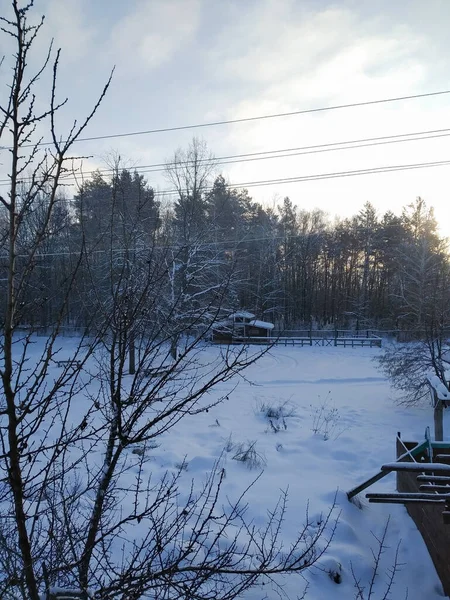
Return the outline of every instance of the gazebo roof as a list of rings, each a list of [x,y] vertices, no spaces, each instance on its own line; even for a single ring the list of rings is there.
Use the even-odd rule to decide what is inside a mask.
[[[247,311],[237,311],[229,315],[230,320],[231,319],[238,318],[255,319],[256,315]]]

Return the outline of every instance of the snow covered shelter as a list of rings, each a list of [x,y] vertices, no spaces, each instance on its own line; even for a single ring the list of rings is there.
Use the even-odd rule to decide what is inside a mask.
[[[246,311],[238,311],[229,315],[226,319],[215,324],[212,333],[212,340],[216,342],[241,343],[253,340],[262,342],[271,337],[271,333],[274,327],[273,323],[257,320],[254,314]]]

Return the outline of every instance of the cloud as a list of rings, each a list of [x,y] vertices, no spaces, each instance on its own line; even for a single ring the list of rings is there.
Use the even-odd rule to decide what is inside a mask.
[[[443,89],[447,84],[433,81],[436,70],[436,57],[449,43],[442,38],[434,39],[430,28],[423,32],[419,13],[412,19],[409,14],[393,14],[380,8],[365,10],[363,3],[341,3],[326,7],[323,3],[300,3],[293,0],[262,0],[244,5],[231,5],[209,53],[209,72],[215,83],[217,118],[240,118],[412,94]],[[444,127],[449,98],[441,97],[368,107],[237,124],[223,129],[219,147],[213,148],[218,155],[297,147]],[[432,169],[363,177],[351,177],[298,184],[251,188],[250,192],[256,199],[269,201],[276,191],[280,196],[288,194],[305,207],[321,206],[332,212],[350,214],[359,209],[367,198],[374,201],[382,211],[411,201],[425,190],[434,195],[446,172]],[[446,159],[446,138],[440,140],[298,156],[286,159],[241,163],[224,168],[231,182],[245,182],[362,169],[378,166],[414,163]]]
[[[45,27],[43,31],[44,36],[51,36],[55,42],[55,48],[63,48],[63,58],[65,64],[74,64],[81,60],[85,60],[93,51],[96,33],[96,28],[94,23],[86,18],[88,11],[84,0],[76,2],[64,2],[60,0],[48,0],[45,9]]]
[[[402,24],[388,27],[380,17],[364,20],[357,13],[346,8],[330,8],[315,12],[299,11],[293,0],[266,0],[266,2],[251,10],[239,21],[230,39],[229,32],[224,30],[213,54],[213,60],[220,65],[219,75],[235,87],[244,90],[247,97],[255,97],[266,102],[277,99],[280,106],[288,107],[293,102],[323,99],[363,92],[371,92],[371,87],[383,88],[395,81],[397,88],[410,87],[422,82],[423,70],[420,54],[426,41]]]
[[[125,16],[114,28],[110,37],[110,43],[117,58],[118,64],[126,62],[126,67],[133,71],[133,66],[139,69],[151,70],[159,67],[171,60],[180,50],[194,38],[200,23],[200,14],[201,4],[200,0],[143,0],[136,2],[134,11]]]
[[[211,61],[221,65],[216,72],[217,85],[226,89],[228,103],[226,118],[239,118],[368,100],[379,98],[412,94],[426,87],[427,69],[425,51],[428,42],[401,21],[387,25],[385,15],[374,14],[369,18],[345,7],[324,8],[315,12],[298,9],[299,4],[293,0],[265,0],[242,15],[231,32],[226,28],[222,31],[211,54]],[[327,113],[290,119],[261,121],[229,128],[223,141],[226,146],[239,149],[296,147],[300,140],[327,142],[330,138],[345,139],[349,134],[357,137],[356,130],[363,131],[379,118],[381,123],[386,122],[386,112],[372,111],[372,123],[366,123],[368,112],[359,111],[348,113]],[[386,127],[390,130],[395,119],[393,115]]]

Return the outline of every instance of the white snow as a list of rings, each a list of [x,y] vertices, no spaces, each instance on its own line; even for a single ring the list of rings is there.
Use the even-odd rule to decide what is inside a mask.
[[[239,318],[242,319],[254,319],[256,315],[247,311],[237,311],[231,314],[230,314],[228,318],[232,320]]]
[[[438,400],[450,400],[450,393],[438,377],[435,375],[430,374],[427,378],[429,382],[436,392]]]
[[[248,325],[262,328],[269,329],[271,329],[270,330],[274,328],[274,324],[273,323],[257,320],[253,320],[249,322]]]
[[[377,542],[390,515],[386,550],[383,554],[373,600],[383,597],[383,590],[397,545],[401,541],[399,556],[400,567],[390,599],[403,600],[408,588],[408,600],[437,600],[443,597],[441,585],[421,537],[402,505],[371,504],[362,496],[361,508],[347,500],[346,492],[377,472],[381,465],[395,461],[395,436],[401,430],[403,440],[422,440],[426,426],[432,424],[433,414],[429,405],[409,407],[396,405],[388,383],[378,370],[374,358],[382,351],[378,348],[306,347],[275,347],[245,372],[245,379],[237,378],[221,384],[208,395],[208,402],[226,394],[230,398],[205,413],[185,418],[173,429],[159,438],[160,447],[151,451],[154,457],[145,474],[155,480],[167,470],[175,469],[186,457],[187,471],[181,476],[188,490],[193,478],[200,483],[222,453],[225,469],[224,496],[236,499],[258,474],[233,458],[233,451],[224,452],[224,446],[256,441],[256,450],[265,460],[264,472],[247,494],[248,512],[257,524],[263,523],[269,509],[274,507],[281,490],[289,489],[289,503],[284,528],[286,547],[295,537],[296,531],[301,528],[309,502],[309,515],[318,521],[328,510],[336,496],[340,516],[335,536],[328,551],[316,568],[298,575],[276,578],[287,598],[293,600],[300,596],[308,582],[307,600],[353,600],[356,595],[352,571],[363,586],[369,584],[373,566],[372,550],[376,552]],[[246,592],[245,599],[277,598],[277,590],[267,587]],[[367,491],[395,491],[395,475],[390,474]],[[220,355],[220,346],[205,346],[203,357],[205,362]],[[270,407],[280,409],[280,418],[265,417]],[[333,571],[339,571],[343,582],[336,584],[329,575]],[[70,352],[70,339],[60,343]]]
[[[250,511],[260,520],[275,503],[280,489],[289,489],[289,512],[285,525],[287,545],[303,522],[308,500],[310,513],[319,516],[327,511],[337,491],[338,508],[341,512],[335,537],[320,566],[301,576],[281,578],[287,598],[294,600],[302,592],[306,579],[309,583],[308,600],[354,599],[355,591],[351,570],[368,586],[373,562],[371,551],[391,514],[387,543],[390,548],[383,555],[383,562],[377,584],[380,591],[393,561],[397,543],[401,541],[399,562],[403,563],[390,598],[402,600],[408,588],[408,600],[436,600],[443,597],[441,585],[422,539],[403,506],[372,504],[362,497],[362,510],[347,500],[346,492],[377,472],[382,464],[395,460],[395,437],[399,430],[405,440],[423,440],[426,425],[432,424],[433,414],[429,405],[409,408],[396,405],[388,383],[378,370],[372,359],[380,353],[379,349],[359,348],[275,348],[246,371],[246,379],[233,391],[234,381],[222,385],[216,393],[230,391],[229,400],[209,412],[183,421],[177,428],[179,435],[167,435],[160,449],[161,466],[168,467],[186,456],[188,464],[187,478],[202,475],[218,456],[229,438],[237,442],[256,441],[256,448],[265,458],[266,464],[263,476],[249,492]],[[231,452],[226,455],[226,493],[234,498],[257,475],[232,459]],[[275,434],[259,410],[261,404],[276,406],[285,403],[296,412],[285,419],[287,427]],[[316,435],[312,432],[314,416],[324,404],[324,419],[334,410],[335,420],[328,423],[329,435],[324,437],[326,425]],[[395,491],[395,475],[389,475],[367,491]],[[335,584],[328,575],[327,570],[339,569],[340,564],[343,583]],[[245,596],[255,600],[265,595],[254,589]],[[265,591],[269,598],[276,597],[275,592]],[[215,353],[219,348],[209,348],[204,352]]]

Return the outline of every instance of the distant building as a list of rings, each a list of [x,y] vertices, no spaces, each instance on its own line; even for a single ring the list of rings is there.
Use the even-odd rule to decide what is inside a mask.
[[[263,338],[258,341],[264,341],[265,338],[269,338],[274,327],[273,323],[257,320],[254,314],[246,311],[238,311],[229,315],[226,319],[215,324],[212,334],[212,340],[216,342],[230,342],[240,343],[249,341],[253,338]]]

